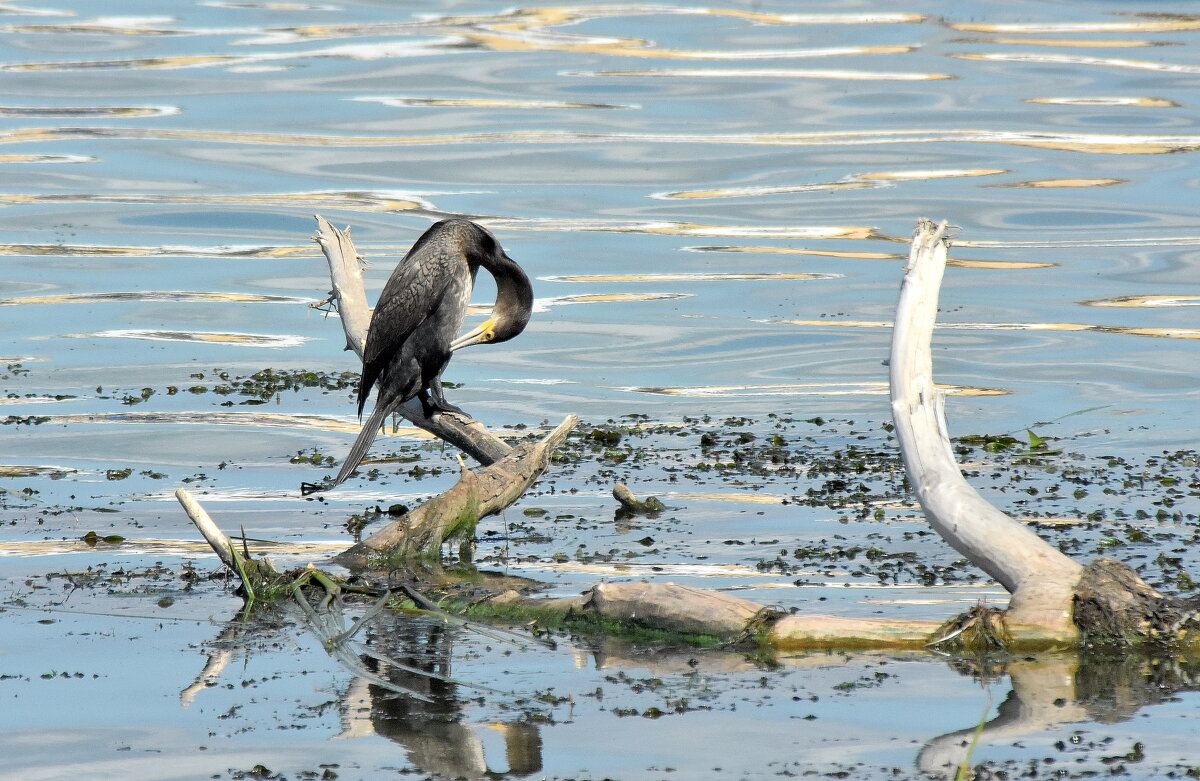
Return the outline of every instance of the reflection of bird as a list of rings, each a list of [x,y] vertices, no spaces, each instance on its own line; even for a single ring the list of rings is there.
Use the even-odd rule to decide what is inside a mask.
[[[415,243],[393,271],[382,292],[373,313],[366,340],[358,401],[360,417],[372,387],[377,386],[377,401],[331,487],[342,483],[361,461],[385,418],[404,402],[418,396],[428,417],[437,411],[460,411],[445,401],[439,379],[454,350],[475,344],[503,342],[516,336],[525,328],[532,310],[533,295],[530,281],[519,265],[507,256],[491,232],[465,219],[447,219],[432,225]],[[491,316],[475,329],[455,339],[467,309],[477,270],[481,267],[493,275],[498,292]]]

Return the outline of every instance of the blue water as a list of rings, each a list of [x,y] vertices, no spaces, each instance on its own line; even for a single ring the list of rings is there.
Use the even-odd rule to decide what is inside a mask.
[[[654,423],[745,415],[763,435],[770,415],[851,419],[878,439],[889,414],[881,382],[907,239],[920,216],[956,224],[935,346],[936,378],[964,390],[947,403],[952,433],[1007,433],[1035,426],[1085,455],[1138,458],[1195,444],[1199,227],[1195,211],[1200,28],[1188,3],[1155,11],[1113,3],[856,3],[840,7],[777,2],[518,8],[481,2],[395,3],[31,2],[0,7],[0,320],[5,416],[49,418],[38,425],[5,425],[0,574],[7,605],[62,601],[24,582],[48,572],[214,559],[177,548],[196,536],[170,495],[187,484],[227,528],[270,539],[345,544],[347,516],[377,503],[414,502],[451,484],[453,455],[429,446],[421,458],[445,471],[421,480],[356,478],[320,503],[301,501],[295,488],[332,470],[290,461],[299,450],[341,457],[357,426],[349,391],[284,393],[263,407],[192,388],[265,369],[357,371],[336,323],[307,308],[329,289],[325,264],[311,239],[314,212],[353,229],[373,297],[404,250],[436,218],[461,214],[485,223],[534,278],[539,311],[518,341],[459,352],[446,375],[451,399],[491,426],[538,425],[576,412],[592,425],[638,413]],[[306,734],[320,749],[288,761],[289,743],[260,725],[248,754],[232,730],[213,738],[213,710],[144,707],[186,686],[210,635],[131,616],[45,627],[16,608],[0,616],[14,639],[0,638],[2,725],[30,730],[4,742],[22,777],[165,778],[162,762],[135,762],[122,728],[110,725],[71,750],[39,740],[95,726],[80,714],[121,700],[117,721],[176,758],[208,746],[173,777],[201,777],[262,764],[293,775],[332,758],[341,777],[375,777],[382,767],[439,768],[377,737],[331,742],[338,719],[322,711]],[[822,770],[862,760],[861,775],[915,762],[916,744],[974,723],[984,703],[972,684],[937,663],[908,661],[903,681],[946,687],[953,717],[918,699],[900,700],[927,715],[917,725],[883,723],[880,688],[855,689],[853,713],[817,704],[815,723],[787,706],[750,718],[733,682],[716,693],[716,714],[624,719],[580,705],[579,728],[546,727],[542,771],[554,777],[765,777],[781,771],[778,734],[835,726],[787,750]],[[598,576],[552,567],[554,554],[626,546],[649,530],[661,546],[652,564],[741,565],[828,535],[901,537],[921,525],[912,508],[889,508],[880,522],[853,526],[808,508],[677,495],[670,520],[629,531],[610,530],[607,486],[567,482],[525,502],[551,508],[520,571],[571,593]],[[1002,592],[983,583],[926,596],[831,577],[801,589],[740,574],[685,571],[660,577],[748,588],[750,596],[786,606],[867,614],[883,609],[929,618]],[[163,609],[143,593],[137,615],[226,621],[237,609],[218,584],[204,583]],[[553,654],[533,658],[521,687],[589,690],[604,681],[595,662],[578,674]],[[317,646],[297,639],[296,667],[321,671],[313,708],[349,679]],[[704,491],[792,496],[810,485],[792,478],[749,486],[705,484]],[[63,647],[61,664],[102,678],[43,681],[45,646]],[[1107,729],[1122,746],[1171,731],[1142,718]],[[646,736],[707,746],[640,756],[628,747]],[[73,542],[88,530],[129,538],[123,550],[84,549]],[[661,472],[624,470],[640,493],[673,490]],[[1200,761],[1200,754],[1146,751],[1157,767]],[[272,704],[294,695],[296,681],[255,690]],[[943,565],[956,555],[927,539],[919,553]],[[482,705],[461,715],[477,723],[511,717]],[[600,749],[590,736],[618,728],[629,734]],[[135,647],[144,664],[115,667],[113,657]],[[1136,551],[1148,560],[1180,543],[1163,541]],[[1187,711],[1163,717],[1195,736]],[[123,609],[98,598],[86,607],[110,615]],[[600,521],[553,525],[555,512]],[[376,455],[413,442],[381,437]],[[173,659],[186,645],[193,657],[185,675]],[[1173,509],[1195,516],[1195,496],[1183,496]],[[481,278],[475,302],[489,304],[492,288]],[[723,545],[732,535],[755,540],[748,548]],[[735,762],[713,756],[748,746]],[[77,687],[61,700],[48,687]]]

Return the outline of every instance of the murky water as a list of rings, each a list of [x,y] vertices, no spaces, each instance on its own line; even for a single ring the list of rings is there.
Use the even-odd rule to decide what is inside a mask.
[[[300,452],[341,457],[357,430],[348,388],[286,390],[259,406],[229,383],[259,371],[357,371],[336,324],[307,307],[329,289],[311,214],[352,226],[375,293],[406,246],[435,218],[461,213],[488,225],[535,279],[539,311],[518,341],[459,352],[447,373],[450,399],[492,426],[537,425],[575,412],[593,424],[639,414],[652,424],[736,417],[761,438],[778,417],[847,419],[877,442],[887,419],[885,359],[907,237],[922,215],[958,225],[934,359],[938,378],[957,390],[947,409],[955,433],[1038,432],[1068,440],[1074,453],[1141,461],[1197,441],[1196,155],[1200,147],[1200,17],[1190,3],[1155,11],[1112,3],[856,3],[839,8],[778,2],[520,8],[474,1],[424,6],[377,2],[297,3],[31,0],[0,5],[0,304],[5,412],[0,621],[1,772],[24,778],[198,778],[252,769],[370,779],[403,770],[470,776],[492,771],[574,778],[720,778],[847,770],[857,777],[934,769],[942,736],[1005,713],[1018,672],[981,686],[929,658],[807,657],[770,672],[721,657],[688,662],[525,647],[498,659],[479,637],[411,627],[373,641],[399,656],[431,644],[458,676],[519,694],[442,691],[432,711],[370,692],[299,630],[274,630],[255,643],[224,634],[239,605],[215,582],[181,588],[182,562],[214,568],[170,494],[182,484],[197,492],[225,528],[311,548],[279,554],[312,560],[345,545],[352,512],[433,494],[453,481],[453,457],[406,437],[378,440],[374,453],[414,447],[435,474],[359,476],[321,502],[301,500],[295,488],[331,469],[292,459]],[[651,577],[745,589],[753,598],[808,609],[934,617],[1001,592],[987,583],[888,586],[844,571],[770,577],[755,562],[826,538],[909,551],[944,565],[955,555],[925,536],[911,506],[881,506],[868,524],[782,501],[812,487],[801,477],[674,484],[670,473],[628,463],[605,475],[566,474],[507,514],[531,529],[529,543],[480,544],[484,559],[572,592],[598,577]],[[1052,754],[1073,771],[1200,765],[1194,695],[1112,718],[1079,704],[1100,696],[1078,683],[1058,716],[1027,720],[978,747],[976,761],[1021,763]],[[612,526],[611,476],[668,496],[669,516],[629,528]],[[628,547],[649,532],[658,547],[625,567],[582,566],[577,551]],[[1200,510],[1186,494],[1146,529],[1183,534]],[[181,704],[179,695],[223,648],[232,661]],[[1112,554],[1135,560],[1184,554],[1164,539]],[[88,531],[129,540],[106,549],[77,542]],[[989,495],[1019,514],[1017,499],[994,486]],[[1046,662],[1059,682],[1087,675]],[[551,510],[541,521],[520,514],[533,504]],[[1126,510],[1157,511],[1151,493]]]

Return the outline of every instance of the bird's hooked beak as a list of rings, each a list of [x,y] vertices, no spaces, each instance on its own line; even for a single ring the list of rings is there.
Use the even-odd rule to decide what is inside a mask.
[[[452,352],[464,347],[470,346],[476,344],[490,342],[495,336],[495,327],[496,323],[494,318],[490,317],[472,330],[454,340],[450,346],[450,351]]]

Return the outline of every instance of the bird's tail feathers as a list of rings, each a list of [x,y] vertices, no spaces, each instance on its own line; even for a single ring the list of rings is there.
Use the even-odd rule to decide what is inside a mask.
[[[360,432],[347,455],[337,476],[327,489],[331,489],[342,483],[357,467],[366,454],[378,431],[387,417],[394,409],[396,405],[377,404],[373,411],[364,423]]]

